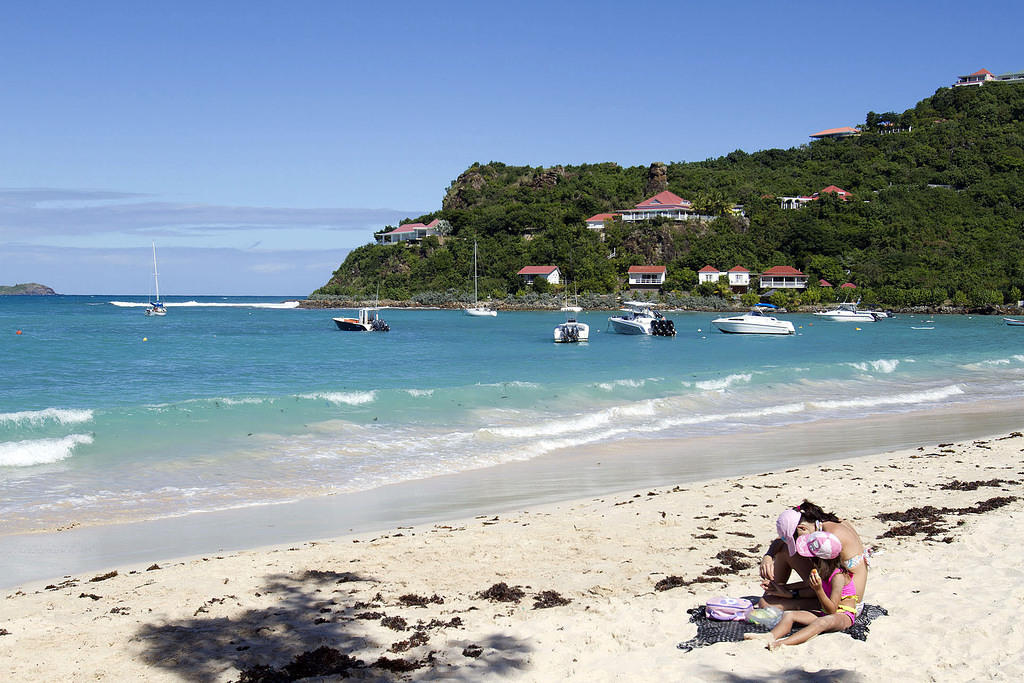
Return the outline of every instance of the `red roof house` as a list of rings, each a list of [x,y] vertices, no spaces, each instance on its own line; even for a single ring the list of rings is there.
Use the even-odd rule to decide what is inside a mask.
[[[621,214],[615,213],[599,213],[586,219],[585,222],[588,228],[595,229],[603,229],[605,221],[619,219]]]
[[[532,284],[537,277],[545,278],[550,284],[559,284],[560,280],[560,272],[557,266],[525,266],[516,274],[523,277],[526,284]]]
[[[667,270],[666,266],[641,266],[631,266],[628,270],[628,281],[630,287],[649,288],[657,288],[664,284],[667,274]]]
[[[775,266],[763,272],[760,277],[761,288],[792,289],[802,289],[806,288],[807,276],[797,269],[790,266]]]
[[[622,220],[626,222],[648,220],[657,217],[664,217],[676,220],[685,220],[694,215],[691,202],[680,197],[669,191],[663,191],[635,205],[633,209],[621,211]]]
[[[810,135],[809,137],[819,139],[830,138],[834,139],[860,135],[860,130],[854,127],[846,126],[836,128],[826,129]]]

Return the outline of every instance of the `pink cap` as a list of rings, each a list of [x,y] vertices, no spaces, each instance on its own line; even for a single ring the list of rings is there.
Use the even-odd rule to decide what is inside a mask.
[[[793,509],[787,509],[777,518],[777,530],[779,538],[785,541],[790,555],[792,556],[797,554],[797,545],[794,537],[797,527],[800,523],[801,519],[801,513]]]
[[[822,559],[832,559],[840,555],[842,547],[838,537],[830,533],[822,531],[818,531],[798,537],[796,541],[797,550],[800,555],[806,557],[814,557]]]

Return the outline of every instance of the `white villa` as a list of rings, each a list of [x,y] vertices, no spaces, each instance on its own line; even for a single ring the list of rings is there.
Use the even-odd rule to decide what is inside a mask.
[[[436,229],[440,219],[434,219],[429,224],[415,223],[404,224],[388,232],[375,235],[376,241],[383,244],[388,244],[421,239],[427,236],[439,234]]]
[[[987,82],[1024,82],[1024,71],[1010,72],[996,76],[986,69],[980,69],[980,70],[970,74],[959,76],[957,82],[953,84],[953,87],[975,86],[980,86]]]
[[[760,277],[760,287],[766,289],[806,289],[808,276],[796,269],[790,266],[775,266],[763,272]]]
[[[620,214],[614,213],[600,213],[586,219],[585,221],[586,225],[589,229],[602,230],[604,229],[606,221],[613,221],[620,217]]]
[[[663,191],[654,196],[649,198],[638,204],[634,208],[621,211],[622,221],[627,222],[645,221],[658,217],[664,217],[672,220],[681,221],[699,218],[692,208],[692,203],[668,191]]]
[[[851,199],[852,195],[847,191],[834,185],[830,185],[817,192],[807,196],[798,196],[794,197],[784,196],[779,198],[781,209],[798,209],[812,201],[819,199],[821,195],[828,193],[832,193],[837,195],[845,201]]]
[[[560,272],[557,266],[525,266],[516,274],[522,277],[527,285],[533,284],[534,280],[539,277],[545,279],[551,284],[556,285],[560,283]]]
[[[750,284],[750,271],[741,266],[736,266],[724,273],[709,265],[707,265],[698,271],[698,284],[708,282],[717,283],[722,275],[727,275],[729,287],[733,290],[741,293],[746,291]]]
[[[654,289],[659,288],[664,284],[667,274],[667,270],[666,266],[631,266],[628,270],[628,283],[630,288],[645,288]]]

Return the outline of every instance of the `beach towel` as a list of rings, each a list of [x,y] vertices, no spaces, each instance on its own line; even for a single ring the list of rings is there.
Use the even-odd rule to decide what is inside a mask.
[[[689,622],[697,624],[697,635],[690,640],[677,644],[678,649],[688,651],[718,642],[727,642],[742,641],[745,633],[765,633],[771,629],[743,621],[718,621],[710,619],[705,613],[705,609],[703,605],[687,610],[691,616]],[[841,633],[845,633],[856,639],[866,641],[869,630],[869,625],[876,617],[889,615],[887,610],[879,606],[865,603],[860,614],[852,626]]]

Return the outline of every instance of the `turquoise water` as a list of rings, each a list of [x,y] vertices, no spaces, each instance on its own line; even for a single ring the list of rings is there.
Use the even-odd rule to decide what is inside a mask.
[[[265,308],[283,298],[200,298],[201,305],[171,306],[166,318],[146,318],[142,308],[111,305],[128,297],[0,297],[0,533],[57,527],[72,519],[82,524],[159,518],[368,490],[383,485],[528,459],[596,443],[733,434],[775,425],[902,412],[946,404],[1018,398],[1024,394],[1024,329],[1005,326],[1000,318],[959,316],[905,317],[864,324],[821,322],[808,315],[789,315],[799,333],[791,338],[724,335],[711,328],[712,313],[668,313],[680,334],[672,339],[606,333],[607,312],[584,312],[578,317],[592,326],[589,344],[555,345],[550,335],[564,313],[502,312],[495,318],[472,318],[453,311],[387,310],[391,333],[340,333],[330,319],[340,312]]]

